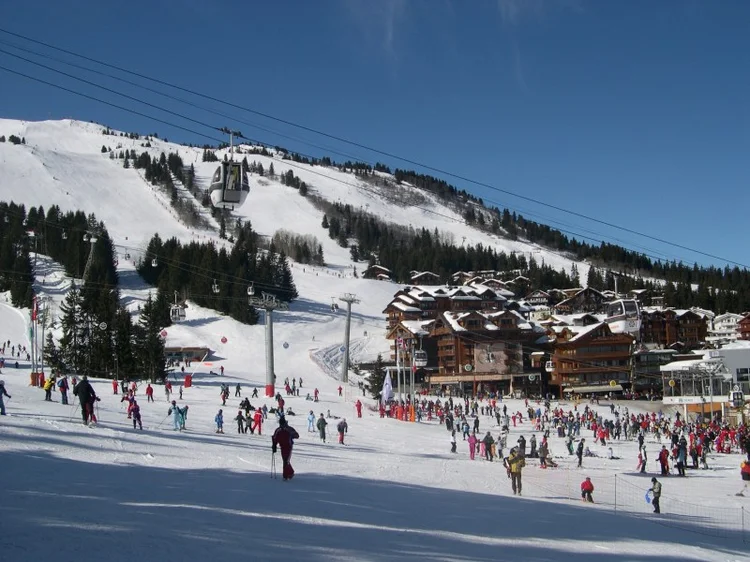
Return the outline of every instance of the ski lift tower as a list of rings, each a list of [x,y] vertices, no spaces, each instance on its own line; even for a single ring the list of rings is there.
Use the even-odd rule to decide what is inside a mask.
[[[343,353],[344,355],[342,363],[342,383],[348,383],[349,359],[350,334],[351,324],[351,309],[353,303],[358,303],[361,301],[353,294],[347,293],[338,299],[347,304],[347,308],[346,325],[344,338]]]
[[[288,311],[288,303],[277,300],[275,296],[268,293],[263,292],[259,298],[253,295],[249,296],[249,304],[265,311],[265,316],[266,336],[265,340],[266,348],[266,376],[265,395],[272,398],[275,394],[274,352],[273,349],[273,310]]]

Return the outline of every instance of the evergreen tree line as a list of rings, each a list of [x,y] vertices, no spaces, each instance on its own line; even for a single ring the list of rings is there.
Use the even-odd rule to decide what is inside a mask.
[[[41,207],[31,207],[27,213],[22,205],[0,203],[0,215],[10,220],[0,222],[3,243],[0,247],[0,260],[6,259],[6,248],[10,247],[28,263],[27,268],[1,280],[12,281],[11,294],[23,291],[23,299],[13,298],[14,306],[31,306],[33,297],[33,273],[29,250],[44,254],[63,266],[66,275],[78,280],[82,277],[91,251],[91,265],[82,282],[74,283],[61,305],[58,319],[52,322],[44,344],[44,359],[51,368],[65,373],[86,374],[103,377],[147,375],[158,381],[164,376],[164,349],[159,333],[166,324],[153,313],[151,304],[144,308],[138,323],[134,323],[129,312],[121,306],[116,267],[117,254],[105,227],[93,214],[87,217],[82,211],[64,213],[55,205],[46,211]],[[62,336],[56,343],[51,329],[61,328]],[[91,244],[90,233],[95,235],[95,243]],[[166,319],[170,315],[167,304]],[[0,269],[6,270],[4,261]]]
[[[33,272],[30,254],[34,247],[35,241],[28,235],[24,224],[26,217],[24,205],[0,202],[0,292],[10,291],[12,305],[19,308],[30,308],[33,301]]]
[[[458,271],[469,271],[488,270],[511,271],[517,274],[523,271],[525,276],[529,278],[533,287],[552,287],[565,288],[578,286],[579,279],[533,260],[527,261],[524,255],[503,253],[482,245],[456,247],[452,240],[447,239],[436,230],[432,232],[426,229],[412,229],[386,223],[372,215],[346,204],[334,203],[329,205],[329,214],[323,216],[322,226],[328,229],[329,236],[342,244],[352,238],[356,240],[356,257],[372,265],[378,263],[390,269],[397,281],[408,284],[413,270],[430,271],[439,275],[443,282],[448,282],[452,274]],[[355,252],[353,246],[351,252],[354,260]]]
[[[288,302],[296,299],[298,295],[286,256],[283,252],[278,253],[272,243],[269,251],[262,250],[257,246],[256,236],[248,222],[240,225],[236,240],[230,252],[223,248],[219,249],[212,243],[191,242],[184,245],[174,238],[164,241],[157,234],[149,241],[145,257],[138,266],[138,272],[147,282],[158,287],[162,293],[172,295],[176,292],[184,299],[188,298],[202,306],[216,310],[246,324],[255,324],[259,318],[257,312],[248,302],[248,288],[251,283],[256,285],[256,293],[264,292],[274,295],[277,299]]]
[[[27,144],[26,143],[25,137],[20,137],[11,134],[8,138],[7,141],[15,145],[23,144]],[[7,138],[3,135],[4,136],[0,136],[0,143],[5,143]]]
[[[274,235],[272,239],[272,243],[275,248],[289,256],[298,263],[324,266],[325,264],[322,246],[317,238],[312,235],[300,235],[280,228]]]

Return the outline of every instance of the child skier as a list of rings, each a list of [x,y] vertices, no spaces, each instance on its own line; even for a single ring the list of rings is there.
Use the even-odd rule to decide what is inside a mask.
[[[216,432],[217,433],[224,433],[223,430],[223,412],[220,408],[215,418],[215,422],[217,427]]]
[[[308,424],[308,432],[313,432],[315,431],[314,427],[315,423],[315,416],[313,410],[310,410],[309,414],[307,418]]]
[[[339,444],[344,444],[344,434],[348,432],[348,425],[344,417],[337,425],[337,429],[339,436]]]
[[[592,496],[593,490],[594,492],[594,487],[590,477],[586,477],[586,479],[582,482],[581,487],[581,493],[582,501],[587,502],[594,503]]]
[[[238,410],[238,415],[234,418],[237,423],[237,425],[238,433],[242,434],[246,433],[245,418],[243,415],[242,410]]]
[[[143,430],[140,409],[139,405],[134,401],[131,409],[133,424],[134,429],[136,429],[136,424],[138,425],[140,430]]]

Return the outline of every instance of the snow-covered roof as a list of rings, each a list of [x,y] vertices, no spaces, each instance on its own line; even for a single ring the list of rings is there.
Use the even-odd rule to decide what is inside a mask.
[[[601,327],[605,323],[596,323],[598,324],[593,324],[589,326],[581,327],[575,327],[578,328],[576,335],[569,340],[568,341],[572,343],[581,339],[586,335],[596,330]]]
[[[428,320],[424,321],[420,320],[405,320],[398,323],[405,328],[411,333],[417,336],[425,336],[429,334],[429,328],[434,322],[434,320]]]
[[[391,303],[394,307],[404,312],[420,312],[422,311],[418,308],[410,306],[398,301],[395,301]]]

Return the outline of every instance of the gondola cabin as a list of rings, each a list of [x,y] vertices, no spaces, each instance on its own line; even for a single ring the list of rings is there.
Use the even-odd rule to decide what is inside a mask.
[[[744,406],[745,401],[743,392],[736,389],[729,392],[729,402],[733,408],[740,408]]]
[[[428,357],[426,351],[422,350],[414,350],[414,362],[415,366],[420,368],[426,366],[428,362]]]
[[[250,190],[247,173],[243,171],[241,162],[226,161],[221,163],[215,172],[211,181],[209,192],[211,202],[214,207],[232,209],[242,206],[247,198]]]
[[[606,308],[607,319],[605,320],[611,331],[616,334],[623,333],[634,335],[640,334],[641,324],[641,316],[640,309],[636,300],[632,299],[620,299],[607,303]]]

